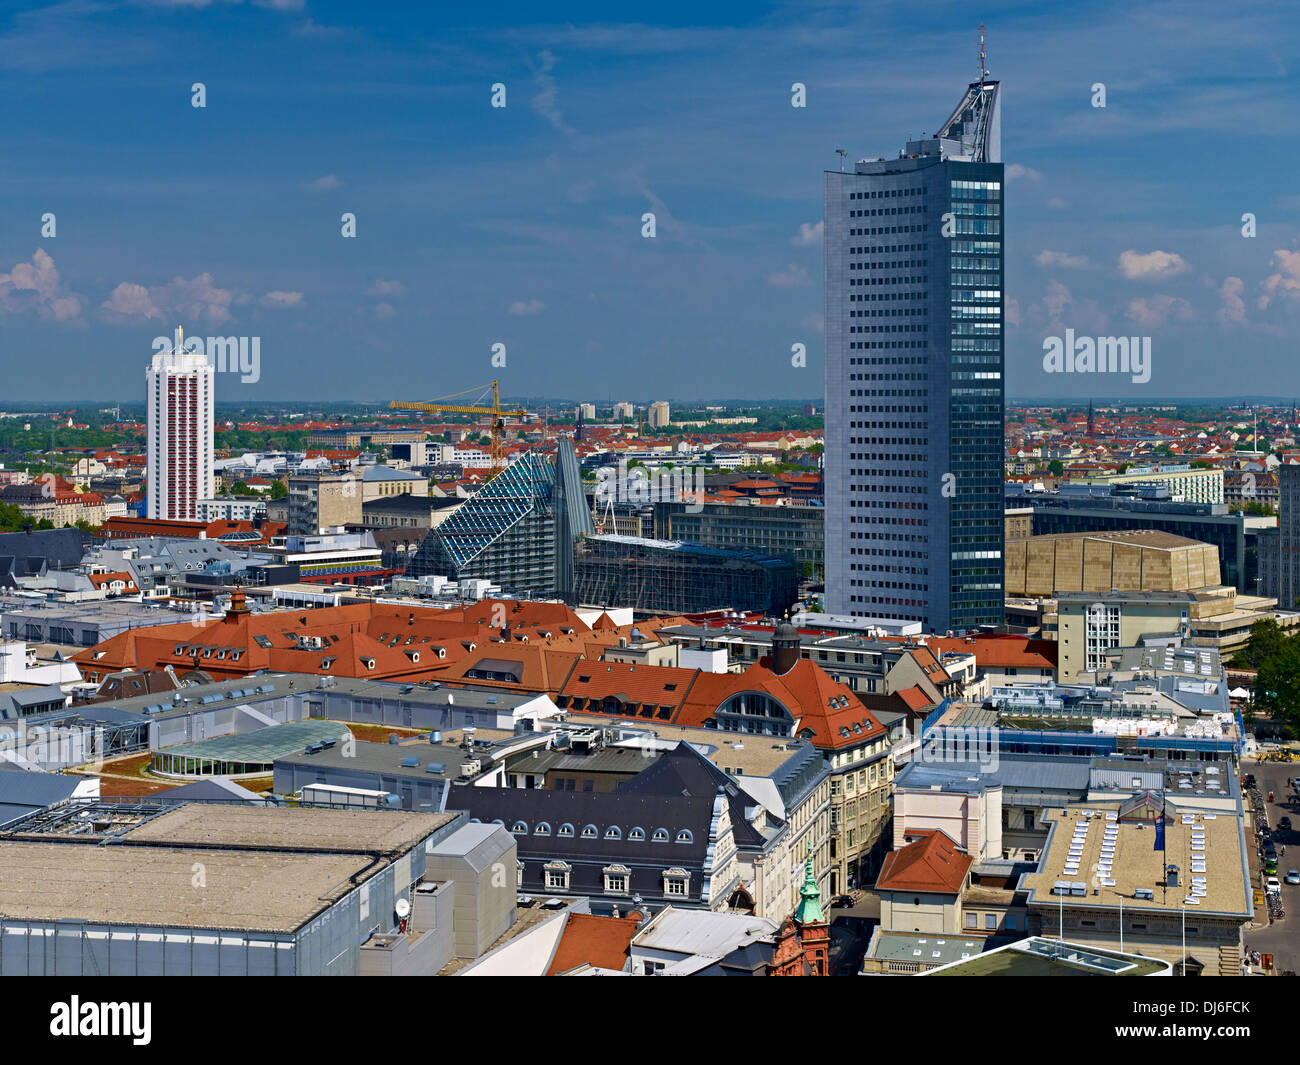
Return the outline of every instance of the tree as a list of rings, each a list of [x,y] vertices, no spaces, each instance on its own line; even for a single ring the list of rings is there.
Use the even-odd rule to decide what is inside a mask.
[[[285,499],[289,494],[288,489],[284,482],[279,480],[272,481],[270,493],[270,498],[274,500]]]
[[[1278,655],[1287,639],[1276,620],[1270,617],[1256,622],[1252,625],[1247,643],[1234,659],[1245,668],[1258,669],[1267,660]]]
[[[1061,460],[1054,459],[1049,462],[1048,468],[1051,475],[1056,477],[1060,477],[1064,475],[1064,466]]]
[[[1254,697],[1255,704],[1263,707],[1289,723],[1300,723],[1300,638],[1284,638],[1279,649],[1259,664],[1257,672]]]
[[[7,532],[22,531],[30,519],[14,504],[0,504],[0,532]]]

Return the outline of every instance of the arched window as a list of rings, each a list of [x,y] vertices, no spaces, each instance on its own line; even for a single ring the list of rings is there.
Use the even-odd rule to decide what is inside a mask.
[[[582,829],[581,837],[585,839],[590,838],[595,838],[599,835],[596,826],[589,824]]]
[[[528,834],[528,824],[521,820],[514,823],[511,828],[511,833],[524,834]]]
[[[546,822],[540,822],[535,826],[533,834],[541,836],[550,836],[550,825]]]
[[[645,837],[644,829],[640,827],[634,827],[629,831],[628,838],[629,841],[644,841]]]
[[[572,837],[575,831],[572,823],[564,823],[559,828],[557,834],[560,837]]]
[[[611,826],[606,829],[604,836],[605,839],[621,839],[621,829],[617,826]]]
[[[652,838],[652,842],[669,842],[669,834],[667,829],[663,828],[659,828],[654,831]]]
[[[688,844],[693,842],[693,834],[688,830],[683,829],[677,833],[676,840],[677,843],[684,843]]]

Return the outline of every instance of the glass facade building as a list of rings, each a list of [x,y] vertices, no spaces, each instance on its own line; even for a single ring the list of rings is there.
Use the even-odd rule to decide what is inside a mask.
[[[909,143],[897,159],[860,160],[851,172],[825,173],[826,336],[825,528],[826,610],[835,613],[921,622],[929,632],[957,631],[1003,622],[1004,178],[1000,154],[999,84],[974,82],[938,134]]]
[[[594,531],[583,501],[578,471],[571,442],[563,439],[554,464],[529,451],[488,482],[444,523],[432,528],[406,568],[406,576],[442,575],[454,579],[486,579],[500,586],[506,594],[532,597],[569,596],[573,579],[573,554],[575,542]]]

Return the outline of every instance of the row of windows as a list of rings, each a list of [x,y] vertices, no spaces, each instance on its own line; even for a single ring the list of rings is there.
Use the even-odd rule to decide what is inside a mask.
[[[548,863],[544,871],[544,882],[547,890],[569,890],[572,866],[565,862]],[[630,870],[623,866],[610,866],[603,870],[605,890],[607,894],[628,894]],[[665,895],[685,897],[689,894],[689,875],[682,870],[671,870],[663,873],[663,887]],[[523,887],[524,862],[518,862],[517,867],[517,885]]]
[[[984,918],[984,928],[989,931],[996,931],[999,926],[999,913],[985,913]],[[965,918],[965,928],[970,929],[976,929],[980,928],[978,913],[966,913]],[[1012,914],[1005,914],[1004,927],[1008,930],[1017,930],[1017,917]]]
[[[922,187],[917,188],[883,189],[850,193],[849,199],[853,200],[887,198],[899,198],[909,196],[920,195],[924,192]]]
[[[555,832],[558,837],[575,837],[575,826],[571,823],[562,823]],[[550,824],[544,821],[536,823],[531,834],[538,836],[548,836],[552,833]],[[658,828],[652,833],[651,841],[658,843],[670,841],[670,832],[665,828]],[[579,838],[590,839],[597,838],[600,834],[596,826],[591,823],[582,828]],[[644,841],[646,837],[645,829],[634,826],[628,833],[627,840],[632,841]],[[529,835],[529,824],[521,820],[515,822],[511,827],[511,833]],[[603,834],[605,839],[622,839],[622,829],[618,826],[609,826]],[[688,830],[683,829],[676,833],[675,842],[688,844],[693,842],[693,834]]]
[[[889,207],[858,210],[849,212],[850,217],[868,217],[920,213],[924,209],[922,205],[903,207]],[[978,205],[959,205],[973,207],[998,206],[980,204]]]

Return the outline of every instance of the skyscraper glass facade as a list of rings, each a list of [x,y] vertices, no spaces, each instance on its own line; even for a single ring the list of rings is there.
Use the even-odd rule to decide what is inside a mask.
[[[826,593],[829,612],[922,622],[928,631],[941,632],[1003,622],[1003,518],[1002,435],[1004,402],[1003,179],[997,82],[972,83],[955,111],[934,137],[910,142],[897,159],[859,160],[853,171],[825,173],[826,311]]]

